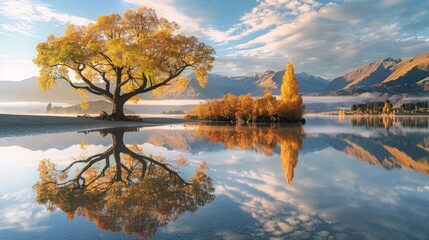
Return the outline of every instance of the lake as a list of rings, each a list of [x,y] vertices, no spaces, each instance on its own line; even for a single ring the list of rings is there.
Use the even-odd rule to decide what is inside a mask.
[[[306,125],[253,125],[191,124],[136,128],[109,129],[98,131],[61,133],[20,137],[0,138],[0,239],[136,239],[148,237],[152,239],[429,239],[429,117],[340,117],[308,116]]]

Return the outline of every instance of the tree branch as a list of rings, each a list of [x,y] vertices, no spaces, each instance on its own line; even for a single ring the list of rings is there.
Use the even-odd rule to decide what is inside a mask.
[[[105,83],[105,90],[108,92],[110,92],[110,82],[106,77],[106,72],[104,71],[100,71],[102,70],[97,69],[96,65],[88,64],[88,66],[89,66],[93,69],[98,72],[101,77],[101,78]]]
[[[73,83],[70,79],[60,74],[57,75],[59,75],[59,79],[62,79],[66,81],[69,85],[75,89],[82,89],[87,91],[96,95],[104,95],[104,94],[94,90],[87,86],[78,86]]]
[[[132,97],[138,94],[149,92],[159,87],[166,85],[172,80],[180,75],[186,68],[192,66],[190,65],[186,65],[182,67],[175,73],[170,73],[170,75],[168,78],[161,82],[157,84],[152,85],[149,87],[147,89],[145,84],[133,91],[123,95],[122,98],[126,101],[127,101]]]
[[[83,67],[82,69],[78,68],[77,71],[79,75],[82,79],[89,87],[89,88],[94,89],[94,90],[99,92],[103,95],[112,100],[113,100],[113,94],[108,91],[105,89],[100,88],[95,85],[88,79],[83,75],[83,71],[86,67],[86,65],[82,63]],[[81,64],[77,62],[75,62],[78,64]]]

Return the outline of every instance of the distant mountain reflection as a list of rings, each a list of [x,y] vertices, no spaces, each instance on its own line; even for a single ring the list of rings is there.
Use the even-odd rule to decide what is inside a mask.
[[[111,135],[113,143],[103,152],[76,160],[64,169],[60,170],[57,166],[46,159],[41,161],[38,168],[40,180],[34,187],[37,193],[37,202],[46,205],[49,210],[62,209],[71,220],[76,216],[85,216],[96,223],[99,229],[117,232],[122,230],[128,235],[136,235],[142,238],[155,235],[157,227],[175,220],[184,212],[197,210],[198,206],[202,206],[214,200],[214,189],[211,178],[205,174],[207,167],[204,161],[188,181],[182,178],[177,171],[164,161],[162,156],[144,155],[137,145],[125,145],[123,141],[124,133],[135,129],[113,129],[99,132],[104,136]]]
[[[332,147],[345,153],[360,161],[381,167],[386,169],[399,168],[409,169],[420,172],[429,176],[429,139],[427,130],[429,127],[429,117],[409,116],[352,116],[347,118],[340,117],[339,121],[344,123],[348,120],[353,127],[357,129],[362,128],[376,128],[385,129],[388,131],[380,132],[378,136],[366,137],[359,134],[347,133],[331,135],[327,134],[321,134],[317,137],[324,135],[329,137],[328,141]]]
[[[297,165],[299,150],[306,152],[311,152],[325,148],[330,147],[341,151],[357,160],[387,169],[398,168],[406,168],[429,175],[429,138],[425,132],[428,126],[429,118],[420,117],[368,116],[357,116],[339,120],[344,122],[349,121],[350,127],[338,125],[333,132],[324,132],[322,124],[316,134],[312,133],[311,129],[304,131],[300,125],[218,125],[201,123],[187,125],[187,131],[178,132],[170,131],[150,136],[150,142],[155,145],[192,150],[196,145],[201,150],[201,144],[198,140],[214,143],[228,149],[236,148],[258,152],[267,155],[278,154],[281,160],[287,183],[291,184],[294,177],[294,170]],[[384,131],[379,132],[370,130],[369,134],[375,134],[375,136],[363,136],[364,128],[378,128]],[[423,129],[423,132],[413,131],[413,129]],[[275,152],[277,147],[280,152]],[[208,149],[214,146],[207,146]],[[317,141],[317,145],[312,144]]]

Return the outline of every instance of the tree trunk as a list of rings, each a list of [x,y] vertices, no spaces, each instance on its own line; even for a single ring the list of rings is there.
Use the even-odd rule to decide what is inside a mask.
[[[115,120],[125,120],[127,119],[124,113],[124,102],[122,101],[114,101],[112,102],[113,108],[112,112],[110,116]]]

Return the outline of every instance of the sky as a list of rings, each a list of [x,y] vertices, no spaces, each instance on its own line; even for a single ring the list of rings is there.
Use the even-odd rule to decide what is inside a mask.
[[[224,0],[60,0],[0,0],[0,80],[17,81],[38,75],[38,69],[31,61],[36,55],[36,47],[39,42],[45,41],[48,35],[62,36],[68,24],[87,25],[95,21],[98,16],[116,13],[122,14],[128,9],[136,9],[142,5],[155,9],[158,15],[181,25],[180,32],[197,36],[200,40],[216,49],[216,61],[213,73],[231,76],[245,76],[252,75],[268,70],[282,70],[289,59],[294,63],[296,72],[304,72],[330,79],[341,75],[355,67],[388,57],[410,57],[429,51],[429,1],[414,0]]]

